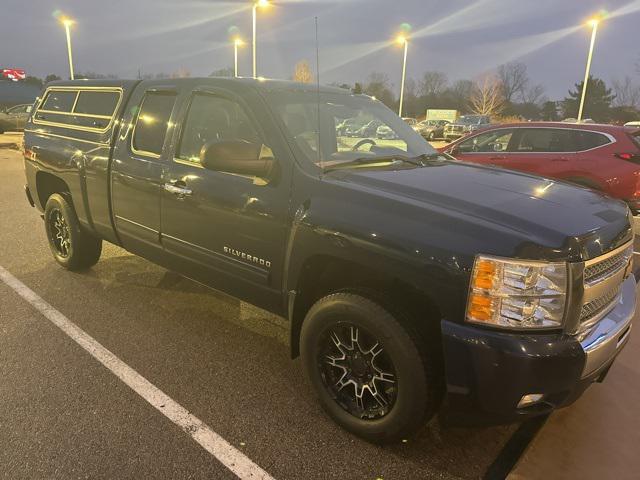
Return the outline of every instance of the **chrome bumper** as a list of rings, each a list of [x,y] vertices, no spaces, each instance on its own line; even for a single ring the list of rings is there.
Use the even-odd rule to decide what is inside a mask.
[[[585,365],[582,374],[582,378],[587,377],[610,362],[626,344],[628,340],[636,307],[636,282],[633,275],[629,275],[622,285],[622,292],[619,302],[614,309],[599,321],[593,329],[580,343],[586,355]]]

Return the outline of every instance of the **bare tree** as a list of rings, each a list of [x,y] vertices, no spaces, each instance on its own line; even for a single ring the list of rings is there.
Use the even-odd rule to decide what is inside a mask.
[[[534,105],[542,105],[547,99],[545,96],[545,88],[542,84],[538,84],[525,88],[522,94],[522,99],[524,103]]]
[[[640,84],[634,83],[632,79],[628,76],[625,76],[623,80],[617,79],[613,79],[612,84],[613,90],[615,97],[612,104],[617,107],[631,107],[636,108],[640,107]]]
[[[476,81],[469,101],[471,109],[474,113],[482,115],[489,115],[494,116],[500,114],[504,108],[506,100],[502,83],[498,77],[493,75],[486,75]]]
[[[405,95],[408,97],[416,97],[418,92],[418,89],[417,84],[415,80],[411,78],[407,78],[405,82]]]
[[[518,62],[509,62],[509,63],[501,65],[497,68],[498,78],[503,86],[504,96],[505,102],[512,102],[516,96],[523,96],[529,81],[527,71],[527,67],[524,63]]]
[[[463,79],[455,82],[445,91],[441,98],[442,103],[438,105],[444,108],[450,108],[462,111],[467,109],[469,104],[469,100],[474,89],[474,83],[470,80]]]
[[[225,67],[227,68],[223,68],[215,70],[208,76],[212,77],[233,77],[235,76],[235,72],[234,67]]]
[[[171,78],[186,78],[191,77],[191,72],[187,69],[183,67],[180,67],[179,69],[171,74]]]
[[[396,100],[392,90],[392,85],[387,74],[379,72],[372,72],[369,76],[363,89],[363,93],[375,97],[389,107],[394,108],[396,104]]]
[[[295,66],[293,78],[294,81],[302,83],[312,83],[314,78],[309,65],[308,61],[304,60],[300,60]]]
[[[439,95],[447,88],[448,82],[448,78],[446,74],[438,71],[429,71],[425,72],[420,83],[420,94],[423,96],[435,96]]]

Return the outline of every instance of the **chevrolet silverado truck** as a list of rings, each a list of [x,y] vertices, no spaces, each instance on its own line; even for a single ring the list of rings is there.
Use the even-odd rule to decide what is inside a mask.
[[[411,435],[442,408],[445,420],[472,422],[510,422],[549,412],[573,401],[591,384],[602,380],[628,339],[636,303],[636,283],[631,272],[632,236],[629,207],[598,192],[531,175],[461,162],[437,151],[380,101],[332,88],[317,88],[288,82],[249,79],[197,78],[135,81],[68,81],[49,84],[36,103],[25,130],[26,197],[41,214],[54,260],[69,270],[86,270],[98,261],[105,240],[162,266],[289,320],[291,356],[298,356],[323,408],[344,428],[373,442],[393,442]],[[395,133],[395,140],[340,137],[335,127],[351,117],[387,126]]]

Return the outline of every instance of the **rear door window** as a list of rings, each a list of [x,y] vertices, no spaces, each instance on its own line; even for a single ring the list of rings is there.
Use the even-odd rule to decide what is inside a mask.
[[[567,129],[534,128],[524,128],[520,130],[520,134],[517,140],[513,146],[513,152],[522,153],[545,153],[576,152],[576,147],[574,137],[571,130]]]
[[[176,93],[154,92],[146,93],[141,105],[134,129],[132,141],[132,148],[135,153],[156,157],[161,155],[164,142],[170,123],[169,124],[176,97]]]
[[[253,143],[261,143],[260,137],[243,109],[238,103],[225,98],[207,94],[196,94],[192,99],[186,119],[177,156],[179,159],[200,164],[200,151],[206,143],[234,140],[243,140]]]
[[[605,135],[600,133],[580,130],[576,130],[575,133],[578,139],[579,150],[582,151],[590,150],[610,143],[610,139]]]

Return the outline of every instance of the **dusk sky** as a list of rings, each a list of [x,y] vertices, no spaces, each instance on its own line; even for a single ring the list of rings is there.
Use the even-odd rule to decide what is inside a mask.
[[[599,30],[592,70],[593,74],[606,80],[629,75],[640,81],[635,65],[640,59],[639,26],[640,22],[640,0],[405,0],[283,0],[258,15],[259,74],[266,77],[291,78],[295,62],[305,58],[315,68],[314,15],[319,22],[321,83],[363,81],[372,70],[386,73],[395,86],[400,85],[401,49],[390,43],[404,22],[411,25],[412,38],[409,49],[408,76],[417,80],[425,70],[441,70],[452,80],[475,77],[507,61],[518,60],[527,64],[532,82],[544,84],[548,98],[560,99],[583,75],[591,29],[580,25],[593,13],[605,8],[611,15]],[[170,73],[184,68],[194,76],[205,76],[215,70],[233,65],[230,27],[235,26],[248,43],[251,36],[251,3],[243,1],[93,0],[2,0],[2,22],[0,66],[26,69],[28,74],[43,77],[48,74],[68,75],[64,31],[54,18],[55,11],[62,11],[77,20],[72,32],[76,72],[89,71],[134,79],[139,73]],[[250,75],[251,49],[249,44],[241,50],[240,74]]]

